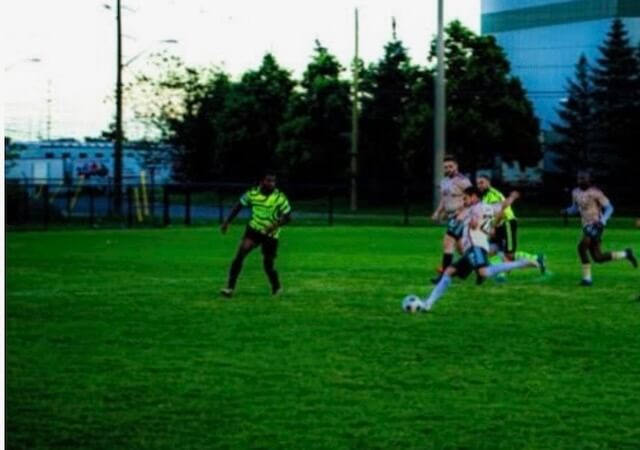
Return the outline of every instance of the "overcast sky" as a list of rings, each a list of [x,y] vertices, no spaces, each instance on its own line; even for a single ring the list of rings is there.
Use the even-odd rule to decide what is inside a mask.
[[[280,64],[298,76],[309,62],[317,38],[347,67],[354,53],[354,8],[358,7],[360,18],[360,55],[368,63],[378,60],[391,36],[391,18],[396,17],[398,36],[408,48],[414,62],[425,62],[429,42],[436,30],[437,0],[328,0],[318,1],[296,0],[123,0],[124,61],[142,52],[144,53],[125,69],[124,75],[143,65],[146,54],[164,49],[177,55],[191,65],[219,65],[233,76],[258,67],[265,52],[273,52]],[[3,28],[5,47],[3,95],[4,105],[5,135],[23,139],[47,137],[48,128],[52,138],[95,136],[105,129],[113,116],[114,105],[111,99],[115,84],[115,0],[7,0],[4,4]],[[480,0],[445,0],[445,22],[457,18],[476,33],[480,27]],[[176,39],[178,44],[162,44],[165,39]]]

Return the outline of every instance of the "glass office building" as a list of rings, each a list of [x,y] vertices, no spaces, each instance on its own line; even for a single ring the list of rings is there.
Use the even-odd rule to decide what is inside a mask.
[[[566,96],[567,79],[573,77],[576,63],[583,52],[592,65],[600,55],[598,48],[605,39],[613,18],[618,17],[622,18],[634,48],[640,41],[640,0],[482,0],[482,33],[494,35],[507,54],[512,68],[512,73],[521,79],[540,119],[543,130],[549,130],[551,122],[557,121],[556,111],[560,103]]]

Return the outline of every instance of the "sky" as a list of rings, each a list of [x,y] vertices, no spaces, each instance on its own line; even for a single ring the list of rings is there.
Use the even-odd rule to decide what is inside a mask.
[[[435,35],[437,24],[437,0],[328,0],[318,1],[296,0],[123,0],[123,62],[135,58],[123,71],[124,82],[144,67],[145,57],[154,52],[167,51],[181,58],[189,65],[200,66],[217,65],[235,78],[247,70],[257,68],[266,52],[272,52],[280,64],[298,77],[309,63],[316,38],[347,68],[354,55],[354,8],[359,10],[360,56],[367,64],[382,58],[384,45],[390,40],[392,16],[396,18],[398,38],[405,44],[414,62],[426,61],[429,41]],[[17,139],[25,139],[97,136],[112,120],[115,108],[113,99],[116,71],[116,39],[115,0],[9,0],[3,2],[4,64],[3,88],[5,135]],[[457,18],[474,32],[480,31],[480,0],[445,0],[445,23]],[[177,40],[171,44],[165,40]]]

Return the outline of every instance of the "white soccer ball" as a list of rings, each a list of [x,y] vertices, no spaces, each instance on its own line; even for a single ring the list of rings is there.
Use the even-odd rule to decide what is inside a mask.
[[[411,313],[415,313],[423,311],[424,305],[420,298],[414,294],[410,294],[403,299],[402,304],[402,309],[406,312]]]

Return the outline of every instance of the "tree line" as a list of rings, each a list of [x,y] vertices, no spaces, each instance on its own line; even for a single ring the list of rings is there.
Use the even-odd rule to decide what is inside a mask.
[[[352,100],[355,89],[358,93],[359,124],[358,183],[380,192],[386,186],[427,185],[433,170],[433,119],[435,60],[435,38],[431,43],[431,52],[424,64],[415,64],[394,32],[380,60],[367,65],[361,60],[354,61],[359,73],[358,86],[354,86],[349,72],[318,40],[302,77],[295,80],[290,71],[279,65],[274,55],[267,53],[258,68],[249,70],[236,79],[217,67],[189,67],[176,57],[156,54],[154,76],[141,73],[127,87],[137,120],[154,128],[175,149],[176,175],[182,180],[196,181],[249,180],[268,165],[295,183],[346,183],[350,177]],[[498,169],[498,161],[517,162],[525,166],[535,165],[542,157],[539,122],[520,80],[511,73],[509,60],[493,36],[479,36],[454,20],[445,29],[445,56],[447,79],[447,152],[457,156],[466,172],[475,173],[478,168]],[[640,141],[640,42],[634,48],[622,20],[614,19],[593,63],[583,55],[577,61],[574,78],[567,80],[566,99],[558,105],[558,122],[551,125],[556,136],[549,146],[559,157],[565,180],[571,179],[580,168],[588,168],[613,188],[629,179],[640,165],[640,155],[636,143]]]
[[[614,189],[627,192],[640,166],[640,90],[640,42],[634,47],[622,20],[614,19],[594,61],[589,61],[583,53],[577,61],[573,78],[567,81],[567,96],[558,109],[558,122],[552,125],[559,138],[552,146],[560,157],[560,163],[565,173],[573,177],[579,169],[588,169],[595,173],[596,177]]]
[[[137,119],[159,131],[161,138],[176,147],[177,177],[191,181],[247,180],[266,166],[275,168],[290,181],[304,183],[346,183],[350,176],[352,99],[354,92],[350,74],[321,42],[316,41],[310,61],[300,79],[294,79],[289,71],[280,66],[272,54],[266,54],[258,68],[246,71],[236,81],[218,67],[195,68],[186,66],[178,57],[156,55],[154,76],[141,73],[126,88]],[[455,154],[465,169],[492,168],[497,156],[504,161],[518,161],[526,165],[536,164],[541,157],[539,123],[519,79],[511,74],[509,62],[493,36],[478,36],[455,20],[445,28],[445,51],[447,78],[447,152]],[[433,119],[435,59],[435,38],[428,59],[421,65],[412,61],[404,44],[396,37],[395,30],[380,60],[367,65],[361,60],[353,61],[358,70],[359,144],[357,177],[361,186],[382,186],[386,184],[427,185],[433,169]]]

